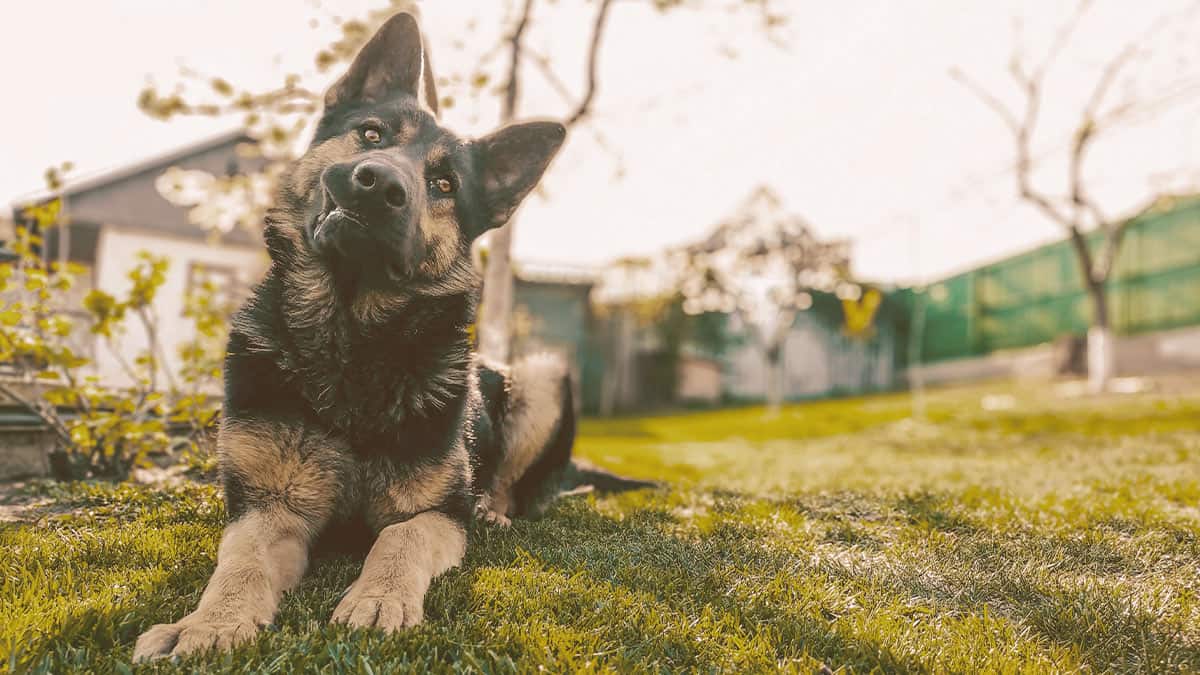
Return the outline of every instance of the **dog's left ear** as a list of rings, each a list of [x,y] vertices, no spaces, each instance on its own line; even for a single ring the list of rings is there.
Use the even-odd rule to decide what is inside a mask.
[[[348,102],[377,101],[399,93],[421,98],[434,114],[438,113],[436,92],[417,20],[410,13],[400,13],[389,18],[359,51],[346,74],[327,91],[324,102],[326,110]]]
[[[490,216],[490,227],[499,227],[506,224],[522,201],[536,185],[565,139],[567,129],[559,122],[530,122],[507,126],[477,141],[481,163],[481,182],[485,200]]]

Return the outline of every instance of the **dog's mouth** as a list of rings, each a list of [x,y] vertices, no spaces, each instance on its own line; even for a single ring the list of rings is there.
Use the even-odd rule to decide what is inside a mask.
[[[327,237],[334,228],[349,226],[359,228],[365,235],[367,226],[363,217],[356,212],[339,206],[327,190],[324,195],[323,208],[314,221],[313,228],[313,238],[319,241]]]
[[[414,265],[388,260],[391,256],[386,254],[387,244],[374,240],[367,219],[360,213],[338,205],[329,192],[325,190],[322,209],[312,221],[312,239],[318,248],[355,262],[361,272],[373,266],[393,282],[401,282],[412,279],[417,272]],[[381,267],[376,267],[375,263],[381,263]]]

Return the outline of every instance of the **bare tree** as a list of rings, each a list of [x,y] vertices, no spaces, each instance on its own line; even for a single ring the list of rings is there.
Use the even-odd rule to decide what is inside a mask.
[[[1065,192],[1048,189],[1036,183],[1033,175],[1038,167],[1034,138],[1046,101],[1057,93],[1046,90],[1047,76],[1092,6],[1091,0],[1083,0],[1056,33],[1042,60],[1030,67],[1018,44],[1015,48],[1008,69],[1022,96],[1019,105],[1011,106],[958,68],[952,69],[950,75],[999,116],[1013,137],[1015,156],[1015,179],[1019,197],[1066,230],[1077,257],[1083,285],[1091,301],[1092,317],[1087,343],[1089,386],[1094,393],[1105,390],[1116,368],[1107,286],[1115,267],[1126,230],[1133,220],[1153,207],[1163,196],[1154,192],[1118,215],[1107,211],[1090,187],[1084,164],[1095,143],[1125,123],[1147,120],[1200,91],[1200,80],[1177,79],[1154,94],[1141,97],[1116,97],[1113,90],[1164,27],[1182,16],[1165,15],[1111,56],[1090,88],[1090,92],[1066,145]],[[1090,231],[1101,234],[1100,246],[1095,251],[1087,239]]]
[[[511,257],[513,223],[510,223],[489,234],[487,265],[480,315],[478,322],[479,349],[482,354],[501,361],[509,360],[512,338],[513,276]],[[520,91],[520,78],[523,62],[527,56],[524,42],[535,0],[523,0],[521,12],[507,41],[510,56],[507,79],[504,90],[501,123],[506,124],[515,120]],[[590,112],[597,85],[597,61],[606,23],[613,0],[600,0],[590,31],[585,88],[578,101],[562,122],[568,129],[585,119]],[[548,59],[540,58],[535,61],[552,82],[561,83],[551,69]],[[557,87],[565,96],[565,89]]]
[[[507,123],[515,118],[520,92],[520,78],[524,63],[530,62],[571,108],[561,120],[568,129],[587,120],[591,112],[598,85],[598,58],[613,0],[599,0],[587,38],[587,55],[583,92],[577,98],[572,96],[567,85],[554,71],[550,59],[528,49],[526,42],[535,0],[522,0],[522,8],[506,41],[509,58],[502,112],[502,122]],[[513,222],[489,234],[487,266],[478,326],[480,353],[502,361],[508,360],[512,339],[513,272],[511,262]],[[741,6],[758,8],[763,28],[769,37],[784,21],[784,16],[774,11],[771,0],[734,0],[724,3],[708,3],[713,9],[736,10]],[[683,0],[653,0],[653,4],[660,12],[680,6],[700,6],[700,3]],[[593,129],[593,136],[600,145],[611,152],[611,148],[602,134]]]
[[[767,400],[771,411],[778,410],[784,396],[784,343],[798,313],[812,307],[812,291],[854,290],[855,286],[849,282],[850,243],[844,240],[820,241],[802,218],[784,211],[778,197],[767,188],[759,188],[744,202],[730,219],[720,224],[706,240],[675,252],[675,267],[680,271],[679,288],[685,299],[684,310],[693,314],[709,311],[734,313],[748,330],[764,354],[767,376]]]

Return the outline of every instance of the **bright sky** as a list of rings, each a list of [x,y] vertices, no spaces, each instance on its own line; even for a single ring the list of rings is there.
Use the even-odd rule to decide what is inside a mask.
[[[621,153],[625,174],[615,179],[616,161],[596,144],[588,128],[577,129],[545,182],[546,197],[534,197],[519,215],[515,252],[519,259],[594,264],[699,238],[759,184],[769,184],[822,235],[854,237],[856,271],[866,277],[890,281],[943,275],[1060,236],[1057,227],[1014,199],[1010,140],[996,117],[946,74],[957,65],[1011,102],[1020,100],[1006,73],[1013,37],[1013,16],[1024,17],[1021,40],[1038,56],[1076,3],[1072,0],[780,2],[790,19],[781,48],[765,40],[751,21],[708,10],[657,14],[646,2],[618,1],[612,11],[602,57],[593,126]],[[46,1],[4,4],[0,12],[6,35],[0,42],[0,89],[6,93],[0,142],[0,198],[9,199],[40,186],[44,167],[70,159],[82,174],[122,165],[225,130],[237,120],[181,119],[165,123],[146,118],[134,102],[148,75],[170,84],[180,64],[246,85],[278,85],[285,71],[310,68],[313,53],[335,33],[329,15],[355,16],[376,3],[360,0],[317,5],[311,0],[210,0],[199,4],[158,0]],[[1051,186],[1060,173],[1063,139],[1114,44],[1125,44],[1160,15],[1182,4],[1173,0],[1099,0],[1051,75],[1039,145],[1047,158],[1043,178]],[[1125,209],[1142,200],[1152,180],[1175,179],[1186,169],[1195,180],[1200,147],[1200,109],[1194,100],[1165,117],[1124,129],[1095,148],[1087,172],[1110,209]],[[424,1],[424,21],[438,71],[465,70],[500,33],[500,3],[490,0]],[[569,87],[581,89],[585,35],[595,3],[561,0],[537,4],[530,45],[550,56]],[[1200,70],[1200,22],[1191,15],[1190,42],[1178,38],[1179,25],[1160,41],[1165,55],[1134,65],[1145,90]],[[520,112],[529,117],[561,115],[566,107],[531,67]],[[483,134],[495,123],[495,101],[475,121],[466,106],[450,110],[444,122],[463,133]]]

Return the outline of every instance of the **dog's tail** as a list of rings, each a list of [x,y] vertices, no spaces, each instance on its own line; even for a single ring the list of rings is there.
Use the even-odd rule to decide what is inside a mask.
[[[642,489],[659,488],[663,486],[658,482],[625,477],[609,471],[580,458],[573,458],[562,475],[560,496],[566,496],[594,491],[606,493],[616,493]]]
[[[519,374],[532,380],[557,379],[559,388],[557,426],[539,457],[514,486],[516,512],[520,514],[540,514],[552,502],[562,497],[595,491],[608,493],[660,487],[659,483],[623,477],[572,456],[577,432],[577,422],[570,374],[564,363],[546,354],[533,358],[527,358],[514,367],[514,378]]]

